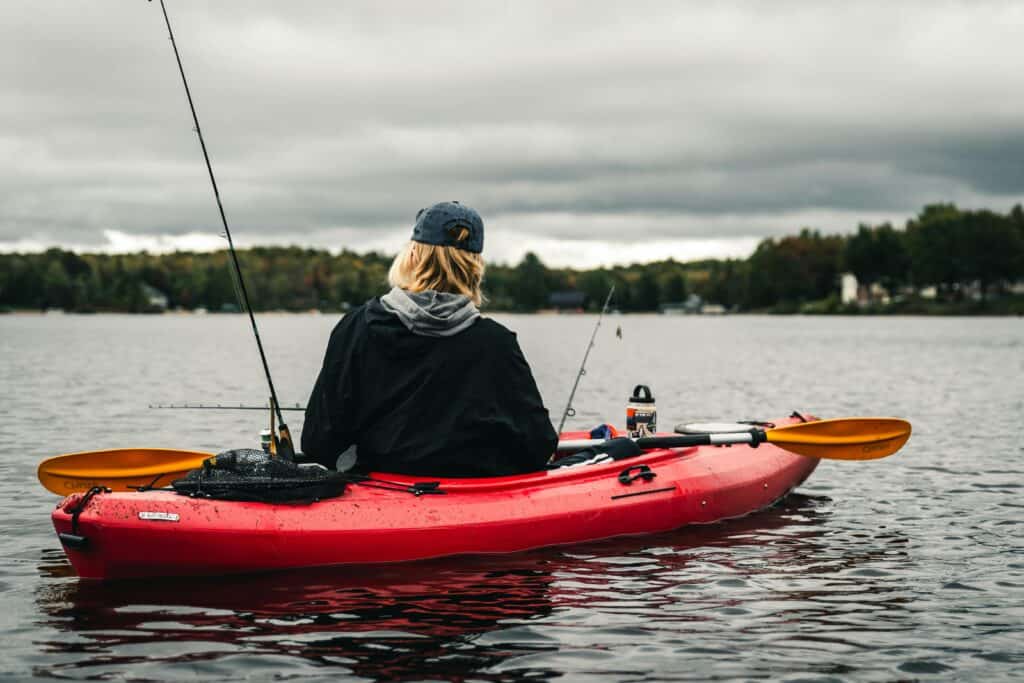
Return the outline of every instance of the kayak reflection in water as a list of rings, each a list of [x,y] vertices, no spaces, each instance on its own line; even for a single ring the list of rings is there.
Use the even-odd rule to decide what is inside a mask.
[[[398,254],[389,272],[390,293],[370,300],[346,314],[331,333],[323,365],[307,405],[301,444],[307,458],[334,469],[340,455],[354,446],[358,470],[399,473],[417,476],[474,477],[514,475],[543,469],[558,442],[530,369],[512,331],[480,314],[484,226],[478,212],[457,202],[443,202],[418,212],[410,243]]]

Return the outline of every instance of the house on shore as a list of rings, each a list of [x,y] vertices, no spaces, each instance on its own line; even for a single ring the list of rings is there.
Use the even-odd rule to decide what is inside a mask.
[[[586,297],[586,293],[576,290],[567,290],[550,293],[548,300],[549,307],[559,312],[574,312],[581,313],[585,310]]]
[[[163,312],[167,310],[168,306],[168,296],[161,291],[143,282],[140,287],[147,306],[147,310],[154,312]]]
[[[690,314],[721,315],[727,312],[726,308],[721,304],[705,302],[698,294],[691,293],[684,302],[671,302],[660,304],[658,308],[659,312],[664,315],[681,315]]]
[[[840,274],[840,302],[845,305],[854,304],[863,307],[873,303],[889,304],[891,300],[891,293],[879,283],[861,284],[855,274],[850,272]]]

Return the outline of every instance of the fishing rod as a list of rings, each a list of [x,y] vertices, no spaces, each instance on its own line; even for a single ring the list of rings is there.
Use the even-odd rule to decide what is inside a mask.
[[[247,292],[243,275],[230,231],[207,149],[201,130],[192,96],[188,85],[180,55],[174,37],[164,0],[159,1],[184,87],[192,117],[195,125],[194,129],[198,137],[219,211],[237,279],[242,306],[247,311],[270,392],[271,409],[276,412],[279,424],[278,435],[274,436],[278,454],[287,459],[294,460],[295,452],[289,429],[285,423],[272,379],[269,367]]]
[[[567,417],[575,415],[575,411],[572,407],[572,403],[578,386],[582,376],[586,374],[585,366],[591,350],[595,344],[596,335],[601,324],[603,317],[606,312],[615,289],[614,283],[610,289],[600,313],[585,353],[558,427],[557,433],[561,435]]]
[[[239,405],[226,405],[218,404],[214,405],[206,404],[151,404],[147,407],[151,409],[194,409],[217,410],[256,410],[265,411],[271,408],[269,406],[262,406],[238,404]],[[278,407],[282,411],[305,411],[305,408],[297,404],[293,406]]]

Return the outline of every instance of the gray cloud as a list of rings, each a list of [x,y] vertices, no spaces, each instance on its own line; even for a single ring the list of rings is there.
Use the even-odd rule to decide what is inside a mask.
[[[748,249],[761,236],[783,234],[806,224],[829,230],[850,230],[861,220],[902,219],[930,201],[948,200],[1003,209],[1024,197],[1024,96],[1011,77],[1024,55],[1024,10],[1011,3],[822,4],[630,3],[321,3],[221,2],[214,4],[170,0],[169,7],[228,212],[240,241],[391,248],[402,241],[417,207],[457,197],[476,206],[511,239],[494,239],[498,258],[516,258],[526,247],[571,256],[573,247],[597,257],[642,237],[684,257],[713,242],[724,252]],[[151,3],[6,3],[0,13],[0,245],[110,246],[111,234],[166,242],[219,231],[217,217],[158,6]]]

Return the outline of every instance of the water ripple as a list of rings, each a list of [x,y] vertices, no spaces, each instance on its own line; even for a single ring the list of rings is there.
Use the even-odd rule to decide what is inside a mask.
[[[654,381],[663,421],[774,417],[799,408],[824,415],[891,414],[911,418],[916,433],[902,454],[876,463],[823,462],[812,478],[783,504],[748,518],[656,535],[506,556],[369,568],[338,568],[260,576],[100,585],[75,580],[48,523],[54,500],[35,481],[35,463],[49,454],[135,442],[209,449],[252,443],[262,423],[231,413],[186,414],[145,410],[150,402],[193,400],[216,402],[258,401],[265,391],[242,317],[0,316],[0,382],[17,400],[0,433],[15,452],[0,462],[0,598],[3,602],[0,678],[269,679],[508,681],[555,679],[617,681],[781,680],[785,681],[1010,680],[1024,671],[1024,512],[1020,437],[1024,328],[1020,320],[623,317],[623,339],[602,335],[577,399],[577,427],[603,418],[619,421],[626,394],[637,381]],[[582,345],[548,344],[551,338],[586,340],[593,318],[509,316],[549,405],[563,405]],[[334,320],[326,316],[265,316],[262,330],[284,401],[304,400]]]

